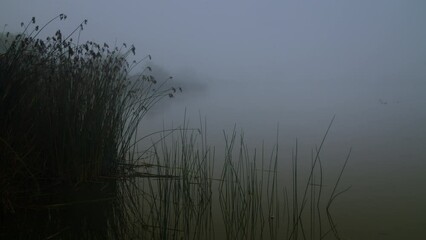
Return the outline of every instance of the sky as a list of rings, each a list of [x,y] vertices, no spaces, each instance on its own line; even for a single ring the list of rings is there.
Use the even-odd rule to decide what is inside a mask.
[[[81,38],[103,42],[119,44],[123,42],[135,44],[139,57],[151,54],[156,64],[173,73],[178,74],[183,71],[191,71],[202,76],[198,81],[233,81],[277,83],[286,82],[321,84],[327,81],[333,81],[354,84],[367,82],[398,81],[403,78],[409,82],[422,82],[425,76],[426,52],[426,1],[418,0],[374,0],[341,1],[333,0],[311,1],[258,1],[248,0],[210,1],[206,0],[156,1],[127,0],[123,1],[89,1],[41,0],[37,1],[21,0],[3,0],[0,9],[0,23],[2,27],[6,24],[6,31],[20,31],[20,21],[27,22],[34,16],[40,26],[61,12],[69,16],[65,22],[55,22],[45,31],[46,35],[52,35],[57,28],[70,32],[84,20],[89,20]]]
[[[184,88],[183,96],[194,96],[198,97],[183,102],[175,114],[184,112],[186,107],[197,115],[199,110],[214,122],[225,124],[240,123],[250,129],[262,129],[264,124],[274,129],[277,121],[289,118],[303,130],[308,126],[322,130],[317,123],[325,125],[334,114],[341,114],[341,122],[358,124],[360,117],[377,113],[380,118],[391,119],[384,113],[378,113],[374,108],[375,104],[388,103],[406,103],[403,109],[395,110],[392,114],[426,116],[426,112],[418,111],[426,100],[426,41],[426,0],[365,0],[349,1],[327,0],[316,1],[194,0],[159,0],[89,1],[41,0],[37,1],[21,0],[3,0],[0,9],[0,26],[5,26],[5,31],[21,32],[20,21],[28,23],[33,15],[40,26],[61,13],[68,15],[65,21],[54,21],[43,31],[42,36],[51,36],[60,28],[65,36],[70,33],[85,19],[89,21],[81,35],[81,39],[121,46],[123,42],[135,45],[138,60],[150,54],[153,60],[149,64],[171,76]],[[158,107],[167,112],[168,102]],[[318,121],[318,116],[323,116],[323,121]]]
[[[135,45],[138,60],[150,54],[153,60],[149,64],[171,76],[184,88],[183,96],[191,96],[192,99],[183,101],[173,114],[183,113],[187,107],[197,116],[199,110],[218,125],[239,123],[247,129],[263,129],[266,124],[274,131],[277,121],[288,119],[300,127],[299,131],[305,131],[306,126],[321,130],[316,124],[321,123],[324,127],[334,114],[340,115],[347,129],[352,129],[349,122],[358,127],[360,121],[371,123],[372,119],[360,120],[363,116],[377,114],[378,118],[390,120],[391,116],[374,110],[375,104],[388,103],[406,103],[391,113],[410,116],[417,114],[417,119],[422,119],[426,112],[416,110],[424,107],[426,82],[426,0],[367,0],[345,1],[332,0],[310,1],[201,0],[151,0],[95,1],[37,0],[3,0],[0,6],[0,26],[4,26],[5,31],[21,32],[20,22],[28,23],[33,15],[40,26],[61,13],[68,15],[65,21],[53,21],[40,36],[51,36],[60,28],[64,35],[71,33],[85,18],[89,21],[81,35],[81,39],[121,46],[123,42]],[[158,106],[166,112],[171,112],[169,102]],[[323,116],[322,121],[318,121],[318,116]]]

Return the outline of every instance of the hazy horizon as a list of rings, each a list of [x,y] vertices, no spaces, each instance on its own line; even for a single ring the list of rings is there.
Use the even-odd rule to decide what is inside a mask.
[[[345,183],[354,187],[339,200],[336,211],[338,225],[347,239],[421,239],[425,236],[426,166],[426,1],[386,0],[339,1],[335,0],[309,1],[194,1],[87,1],[43,0],[39,1],[3,0],[0,10],[0,24],[7,32],[21,32],[20,22],[28,23],[34,15],[38,25],[43,25],[58,14],[63,13],[69,17],[64,21],[55,21],[44,30],[42,36],[52,35],[58,28],[66,35],[71,32],[86,18],[88,23],[81,35],[81,41],[91,40],[112,45],[135,44],[138,59],[150,54],[153,59],[151,63],[160,74],[174,76],[173,84],[183,87],[183,92],[159,105],[147,119],[143,127],[153,130],[172,124],[179,125],[186,110],[191,122],[196,126],[199,120],[197,116],[206,117],[212,144],[223,145],[223,130],[230,131],[236,123],[238,129],[243,129],[250,144],[258,146],[265,139],[273,143],[279,125],[279,143],[283,145],[282,155],[287,158],[297,137],[306,156],[319,143],[332,117],[336,116],[323,154],[332,166],[339,166],[349,148],[353,147],[352,158],[345,177]]]

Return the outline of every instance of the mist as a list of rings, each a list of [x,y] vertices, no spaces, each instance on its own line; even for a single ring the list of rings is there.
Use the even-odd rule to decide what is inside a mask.
[[[223,130],[230,132],[235,126],[244,131],[248,144],[253,147],[266,143],[273,143],[277,138],[286,156],[290,153],[297,138],[306,156],[319,144],[332,117],[336,117],[327,140],[324,156],[337,168],[351,146],[353,152],[345,183],[354,187],[342,199],[337,211],[342,232],[352,239],[420,239],[425,236],[426,160],[426,1],[383,0],[373,1],[336,1],[332,0],[314,1],[154,1],[43,1],[6,0],[1,3],[0,22],[3,32],[21,32],[20,23],[29,21],[34,16],[41,25],[60,13],[68,15],[67,21],[51,23],[44,31],[47,37],[60,28],[64,34],[72,32],[86,18],[88,22],[80,36],[81,41],[92,40],[118,46],[125,43],[136,46],[136,60],[151,54],[153,60],[147,63],[161,79],[171,77],[170,84],[183,89],[171,99],[166,99],[153,108],[143,124],[146,132],[158,130],[166,126],[179,125],[185,117],[195,126],[202,119],[206,119],[210,144],[223,145]]]

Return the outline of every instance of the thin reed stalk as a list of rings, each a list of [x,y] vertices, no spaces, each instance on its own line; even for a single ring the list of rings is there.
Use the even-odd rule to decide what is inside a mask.
[[[215,175],[215,148],[208,144],[206,119],[198,128],[191,128],[185,116],[182,126],[149,133],[140,123],[154,105],[165,98],[174,96],[176,89],[167,85],[168,78],[161,82],[151,75],[151,67],[147,66],[137,75],[131,76],[130,71],[152,56],[128,64],[127,57],[136,52],[133,45],[110,48],[107,43],[99,44],[89,41],[80,45],[80,34],[86,24],[86,19],[71,33],[63,36],[60,30],[46,39],[37,38],[51,21],[66,19],[66,15],[60,14],[40,28],[33,17],[28,24],[22,24],[24,31],[5,44],[5,51],[0,56],[0,184],[2,211],[0,215],[1,228],[0,238],[14,239],[214,239],[222,237],[229,239],[323,239],[330,236],[341,239],[330,210],[336,198],[349,189],[337,190],[351,153],[350,150],[325,206],[323,198],[327,189],[323,183],[323,167],[320,155],[334,119],[330,123],[319,146],[312,154],[307,176],[300,173],[299,144],[297,140],[291,156],[290,189],[284,181],[285,174],[279,165],[286,160],[280,156],[278,128],[275,144],[268,155],[266,146],[262,144],[261,149],[251,148],[246,144],[244,134],[237,135],[236,126],[229,136],[224,132],[225,147],[219,175]],[[222,219],[220,226],[214,224],[217,217]],[[71,37],[78,32],[77,43]]]

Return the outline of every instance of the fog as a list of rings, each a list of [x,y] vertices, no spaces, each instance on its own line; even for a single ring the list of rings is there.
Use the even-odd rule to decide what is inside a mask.
[[[284,152],[290,152],[297,137],[308,154],[321,139],[332,117],[336,117],[326,144],[325,154],[335,166],[340,166],[349,148],[353,146],[353,154],[344,183],[354,186],[341,200],[337,210],[342,231],[351,239],[422,239],[426,234],[426,209],[424,205],[426,198],[426,16],[426,1],[417,0],[297,1],[200,1],[73,1],[45,0],[41,1],[3,0],[0,9],[0,24],[6,31],[21,32],[20,21],[27,22],[34,16],[40,25],[62,12],[68,16],[66,21],[52,23],[44,32],[50,36],[58,28],[69,33],[85,19],[89,21],[80,38],[119,45],[124,42],[136,45],[137,58],[142,58],[148,54],[152,55],[152,66],[166,76],[173,76],[173,84],[183,87],[183,92],[155,107],[144,124],[153,130],[171,124],[178,125],[183,119],[185,110],[190,121],[196,125],[199,117],[206,118],[211,144],[223,144],[223,130],[229,131],[237,124],[238,129],[243,129],[248,142],[253,146],[274,141],[279,127],[279,140]]]

